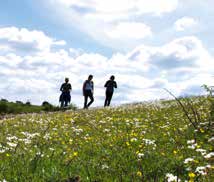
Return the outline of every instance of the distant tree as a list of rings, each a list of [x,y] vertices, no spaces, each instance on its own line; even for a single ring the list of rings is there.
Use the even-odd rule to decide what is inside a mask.
[[[2,102],[7,102],[9,101],[5,99],[1,99]]]
[[[42,103],[42,106],[47,106],[51,105],[49,102],[45,101]]]
[[[25,104],[21,101],[16,101],[17,104]]]
[[[45,111],[54,111],[54,106],[48,102],[46,101],[45,100],[42,104],[44,112]]]
[[[30,101],[27,101],[25,104],[30,106],[31,105]]]
[[[7,113],[8,111],[8,105],[4,102],[0,102],[0,113]]]

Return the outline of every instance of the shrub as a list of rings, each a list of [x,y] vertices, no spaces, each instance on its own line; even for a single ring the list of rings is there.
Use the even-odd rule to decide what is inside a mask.
[[[25,104],[21,101],[16,101],[17,104],[22,104],[20,105]]]
[[[0,113],[7,113],[8,109],[8,105],[4,102],[0,102]]]
[[[30,101],[27,101],[25,104],[30,106],[31,105]]]
[[[77,108],[77,106],[76,105],[71,103],[68,107],[68,109],[72,110],[76,110]]]
[[[4,102],[8,102],[9,101],[5,99],[1,99],[0,101]]]
[[[45,100],[42,104],[44,112],[45,111],[53,111],[54,110],[54,106],[48,102],[46,101]]]
[[[49,102],[45,101],[42,103],[42,107],[43,106],[51,105]]]

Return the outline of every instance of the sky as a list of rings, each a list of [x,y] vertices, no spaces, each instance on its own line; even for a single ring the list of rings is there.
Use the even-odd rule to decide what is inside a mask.
[[[93,73],[95,89],[94,93],[95,101],[92,106],[102,106],[105,98],[105,90],[104,85],[111,75],[115,75],[115,80],[118,85],[112,100],[113,105],[159,99],[171,98],[164,88],[168,89],[177,96],[199,95],[204,93],[202,84],[213,85],[214,73],[214,38],[213,33],[214,27],[213,14],[214,0],[116,0],[21,0],[1,0],[0,6],[0,97],[13,101],[29,101],[34,104],[40,105],[43,101],[47,101],[55,105],[59,104],[60,87],[66,77],[68,77],[72,86],[71,101],[79,107],[83,107],[82,85],[89,75]]]

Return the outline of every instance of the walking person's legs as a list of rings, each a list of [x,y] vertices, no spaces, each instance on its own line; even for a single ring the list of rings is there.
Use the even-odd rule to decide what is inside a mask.
[[[104,107],[106,107],[108,102],[108,98],[107,91],[105,94],[106,96],[104,104]]]
[[[108,106],[110,106],[111,101],[113,94],[113,92],[110,92],[109,95],[108,102]]]
[[[105,98],[104,107],[108,106],[107,105],[107,101],[108,103],[107,97]]]
[[[60,103],[60,107],[63,108],[64,106],[64,94],[62,92],[59,99]]]
[[[87,107],[88,94],[87,96],[85,93],[84,98],[84,109],[88,108]]]
[[[94,101],[94,98],[92,93],[89,94],[90,101],[87,105],[88,108]]]
[[[64,100],[61,100],[61,104],[60,107],[63,108],[64,106]]]
[[[107,95],[106,101],[107,99],[107,106],[110,106],[110,104],[113,94],[113,92],[107,92],[106,96]]]
[[[70,93],[66,93],[65,96],[64,100],[65,102],[65,107],[69,106],[68,105],[69,102],[70,104],[71,96],[70,98]]]
[[[66,99],[65,104],[64,106],[67,107],[68,105],[68,101]]]

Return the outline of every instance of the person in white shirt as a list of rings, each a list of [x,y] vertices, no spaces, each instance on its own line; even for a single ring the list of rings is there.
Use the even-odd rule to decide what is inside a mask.
[[[93,75],[89,75],[87,80],[85,80],[85,82],[83,84],[83,88],[84,104],[84,109],[87,109],[94,101],[93,92],[94,94],[94,85],[92,79],[93,79]],[[88,100],[88,96],[90,98],[90,102],[88,103],[87,104]]]

